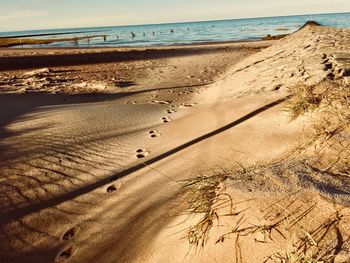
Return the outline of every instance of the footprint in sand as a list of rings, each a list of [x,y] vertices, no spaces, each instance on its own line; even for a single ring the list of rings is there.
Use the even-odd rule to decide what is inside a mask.
[[[168,114],[172,114],[176,112],[176,110],[170,109],[169,109],[166,111]]]
[[[55,262],[59,263],[62,262],[68,261],[76,252],[77,251],[77,247],[73,246],[70,246],[61,251],[56,257]]]
[[[198,104],[196,103],[184,103],[180,105],[179,108],[187,108],[194,107]]]
[[[62,240],[65,241],[71,240],[74,236],[76,236],[79,231],[79,229],[80,228],[74,227],[65,232],[63,236],[62,235]]]
[[[146,157],[151,153],[147,150],[145,149],[139,149],[135,152],[137,153],[136,158],[141,159]]]
[[[153,131],[149,131],[149,134],[151,138],[156,138],[160,136],[161,134],[156,130],[151,130]]]
[[[107,193],[112,193],[118,190],[122,187],[122,182],[117,182],[107,187],[107,190],[106,188]]]
[[[171,122],[171,118],[169,117],[163,117],[162,120],[163,123],[166,123]]]
[[[116,191],[117,189],[115,185],[112,185],[108,187],[106,191],[109,193],[112,193]]]
[[[166,104],[170,104],[171,102],[172,101],[162,100],[155,100],[150,103],[155,104],[164,104],[162,105]]]

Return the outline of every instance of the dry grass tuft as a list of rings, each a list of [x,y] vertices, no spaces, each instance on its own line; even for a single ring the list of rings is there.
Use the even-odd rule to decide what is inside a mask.
[[[322,223],[311,231],[300,237],[294,243],[290,249],[283,253],[279,252],[267,258],[264,263],[272,262],[275,263],[333,263],[342,248],[349,244],[349,239],[344,240],[340,233],[339,226],[340,221],[345,217],[338,212],[333,214]]]
[[[188,229],[187,238],[190,244],[196,247],[204,248],[209,238],[210,233],[215,221],[219,221],[221,216],[220,212],[225,205],[229,206],[231,211],[228,215],[232,217],[231,230],[217,238],[215,243],[218,244],[230,239],[234,241],[235,262],[245,262],[241,251],[243,238],[249,238],[253,241],[260,243],[268,243],[283,239],[288,241],[293,233],[294,239],[292,247],[283,252],[276,253],[265,259],[265,263],[332,263],[341,250],[350,245],[350,239],[340,234],[340,223],[346,216],[341,214],[341,210],[332,214],[319,225],[305,225],[305,220],[309,221],[316,210],[318,203],[314,200],[305,200],[303,195],[299,195],[302,189],[296,190],[260,208],[261,216],[253,218],[259,223],[251,223],[251,204],[237,212],[236,204],[228,193],[227,183],[238,182],[245,179],[260,183],[258,178],[265,173],[274,174],[278,177],[285,176],[281,173],[301,173],[305,176],[309,173],[322,173],[311,168],[305,163],[300,161],[256,166],[251,169],[244,167],[240,169],[229,171],[224,170],[208,175],[203,175],[187,180],[186,187],[190,190],[191,198],[187,212],[190,216],[201,215],[199,222]],[[255,199],[243,201],[249,202]],[[265,181],[264,177],[259,179]]]
[[[292,120],[297,118],[308,112],[314,112],[312,119],[313,123],[312,128],[305,143],[301,144],[296,153],[297,156],[305,155],[312,156],[314,160],[310,165],[314,166],[323,171],[331,172],[335,174],[350,176],[350,142],[349,138],[350,134],[350,87],[334,82],[328,81],[316,86],[310,87],[301,87],[297,88],[292,91],[293,96],[287,106],[287,110],[290,114]]]
[[[232,198],[227,192],[227,182],[234,180],[232,171],[221,168],[218,169],[212,170],[206,174],[201,174],[197,176],[180,182],[183,189],[187,190],[190,195],[186,212],[189,218],[199,216],[199,219],[197,223],[189,228],[187,234],[187,239],[192,246],[204,248],[209,238],[210,232],[215,222],[219,222],[221,216],[237,216],[245,211],[236,212]],[[239,163],[238,162],[234,170],[242,175],[246,174],[248,171],[246,167]],[[224,242],[225,237],[224,236],[216,242]],[[225,210],[225,213],[221,214],[218,212]],[[228,208],[230,212],[226,212]]]
[[[292,94],[292,98],[287,102],[286,109],[289,114],[290,114],[291,118],[291,120],[294,120],[300,116],[305,114],[305,113],[314,111],[317,107],[318,108],[322,100],[322,94],[317,93],[313,87],[302,85],[288,91]]]
[[[187,235],[190,244],[196,246],[204,247],[209,238],[209,234],[214,222],[219,220],[218,210],[228,205],[232,212],[233,208],[232,199],[225,191],[225,182],[228,178],[227,172],[223,170],[220,172],[214,172],[210,175],[202,175],[183,181],[183,188],[190,190],[191,197],[188,203],[187,215],[192,216],[200,215],[200,219],[197,224],[189,228]]]

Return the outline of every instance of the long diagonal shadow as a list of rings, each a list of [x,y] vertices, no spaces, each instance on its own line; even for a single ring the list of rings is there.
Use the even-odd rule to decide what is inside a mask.
[[[40,203],[32,204],[26,207],[18,209],[13,210],[3,214],[0,220],[0,225],[4,225],[12,220],[18,219],[31,213],[37,212],[44,209],[58,205],[68,200],[73,199],[79,196],[92,191],[103,186],[123,177],[128,175],[156,162],[161,160],[189,147],[207,139],[232,128],[267,110],[277,105],[282,103],[290,98],[292,96],[286,96],[259,108],[236,120],[220,128],[194,139],[175,148],[157,156],[149,160],[129,168],[125,170],[91,184],[72,191],[68,193],[58,196],[46,201]]]

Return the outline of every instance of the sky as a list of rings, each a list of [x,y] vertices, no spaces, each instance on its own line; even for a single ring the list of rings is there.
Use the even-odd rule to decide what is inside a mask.
[[[274,16],[325,13],[350,12],[350,0],[0,0],[0,32],[37,29],[67,28],[145,24],[175,22],[202,21],[208,20],[244,18]]]

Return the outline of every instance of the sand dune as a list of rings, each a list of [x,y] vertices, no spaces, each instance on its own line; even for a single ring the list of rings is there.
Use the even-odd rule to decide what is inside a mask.
[[[0,117],[0,162],[1,168],[0,191],[0,258],[8,262],[237,262],[237,245],[234,238],[215,246],[215,239],[229,230],[236,218],[224,218],[219,229],[214,229],[211,240],[202,252],[191,250],[186,237],[186,228],[195,222],[196,218],[184,222],[187,199],[191,193],[186,193],[179,182],[199,173],[209,172],[219,166],[229,168],[238,162],[246,165],[273,160],[280,157],[299,143],[301,134],[310,125],[307,116],[291,122],[284,105],[289,96],[289,89],[301,84],[314,85],[330,78],[341,83],[348,83],[348,68],[350,31],[323,27],[307,26],[294,34],[274,42],[221,44],[209,46],[185,47],[130,51],[86,50],[80,55],[77,50],[19,51],[6,50],[0,53],[0,100],[1,106]],[[258,224],[260,218],[274,211],[263,210],[281,198],[278,208],[287,206],[306,228],[321,224],[329,215],[341,210],[344,215],[348,213],[347,180],[337,182],[336,188],[343,191],[343,203],[328,200],[317,188],[316,181],[311,181],[304,192],[305,181],[294,177],[256,177],[253,183],[247,178],[240,178],[228,188],[234,199],[237,211],[248,209],[246,225]],[[282,235],[274,234],[274,241],[268,240],[257,231],[252,239],[247,236],[240,241],[242,262],[262,262],[270,255],[287,247],[297,226],[292,221]],[[339,221],[338,229],[344,244],[349,237],[348,221]],[[337,254],[337,263],[349,257],[343,246]],[[294,193],[293,198],[282,198],[290,192]],[[330,180],[328,187],[333,187],[334,181]],[[38,52],[29,55],[22,52]]]

